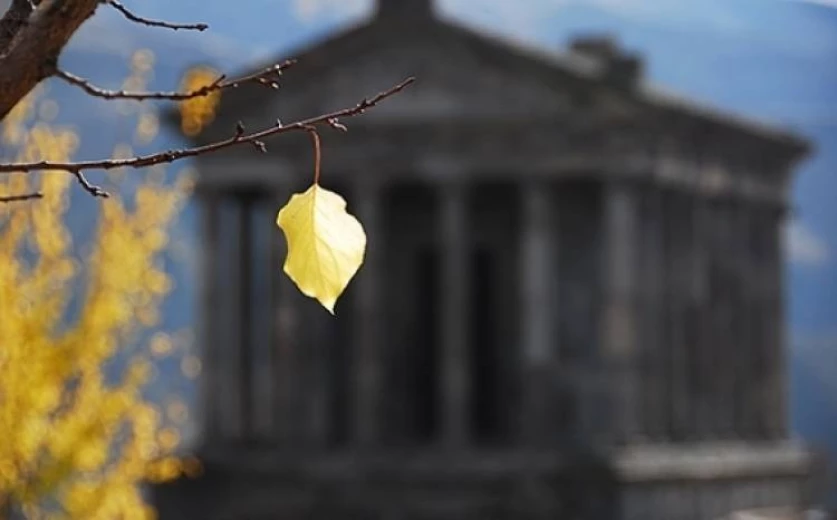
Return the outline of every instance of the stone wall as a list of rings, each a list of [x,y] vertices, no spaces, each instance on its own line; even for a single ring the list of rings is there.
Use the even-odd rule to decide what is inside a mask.
[[[347,518],[362,520],[536,520],[545,519],[612,520],[715,520],[734,511],[773,507],[805,509],[816,503],[809,454],[792,446],[705,446],[676,449],[660,446],[600,455],[577,446],[571,451],[450,453],[444,450],[311,456],[256,452],[247,457],[218,454],[208,457],[207,473],[199,481],[185,481],[156,488],[161,519],[200,520],[324,519]]]

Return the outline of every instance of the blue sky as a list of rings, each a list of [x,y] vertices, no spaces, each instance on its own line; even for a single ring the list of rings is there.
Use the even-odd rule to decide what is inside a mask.
[[[624,46],[644,54],[650,79],[665,88],[710,105],[791,127],[814,140],[817,154],[803,164],[794,183],[793,200],[797,215],[787,228],[790,333],[794,352],[805,355],[805,365],[821,386],[819,393],[837,422],[837,343],[837,203],[837,38],[837,0],[437,0],[441,13],[481,29],[549,48],[565,47],[571,35],[585,31],[607,31],[617,34]],[[204,59],[233,70],[273,54],[281,55],[306,42],[325,36],[333,28],[370,13],[372,0],[248,0],[233,7],[227,0],[124,0],[127,5],[143,15],[175,21],[208,23],[211,30],[199,34],[165,31],[128,24],[105,6],[74,39],[71,46],[75,51],[128,56],[132,50],[149,45],[158,50],[158,61],[169,70],[178,70]]]

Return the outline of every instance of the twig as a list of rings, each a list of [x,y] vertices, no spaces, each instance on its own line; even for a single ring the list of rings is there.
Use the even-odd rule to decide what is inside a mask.
[[[255,82],[274,88],[278,88],[277,80],[282,74],[286,70],[296,63],[294,60],[288,60],[282,63],[276,64],[249,75],[227,80],[226,75],[221,75],[211,83],[190,92],[133,92],[102,89],[82,78],[73,74],[59,69],[55,71],[55,75],[66,82],[81,88],[90,95],[106,99],[157,100],[163,100],[180,101],[205,96],[215,91],[238,87],[239,84]]]
[[[110,5],[122,13],[128,20],[145,25],[155,27],[161,27],[176,30],[182,29],[185,30],[192,30],[203,31],[207,29],[208,25],[204,23],[190,24],[179,24],[149,19],[136,15],[129,10],[117,0],[104,0],[102,2]]]
[[[75,177],[77,181],[88,193],[94,197],[108,198],[110,194],[103,189],[89,182],[85,176],[80,170],[76,170],[71,172]]]
[[[66,163],[60,162],[43,161],[24,163],[0,164],[0,173],[27,172],[49,170],[63,170],[74,174],[87,191],[96,196],[106,196],[104,190],[89,184],[80,174],[83,170],[100,169],[107,170],[126,167],[139,168],[165,163],[169,163],[186,158],[211,153],[244,143],[251,143],[258,147],[264,138],[274,135],[298,131],[306,131],[318,125],[329,124],[330,120],[357,116],[372,108],[385,99],[400,92],[416,80],[411,77],[393,87],[359,103],[355,106],[285,125],[278,124],[262,130],[247,134],[241,124],[237,125],[235,134],[227,139],[196,147],[167,151],[124,159],[71,162]]]
[[[44,196],[42,192],[33,192],[24,194],[14,195],[0,196],[0,203],[7,203],[40,199]]]
[[[327,122],[329,126],[330,126],[334,129],[342,132],[346,132],[349,130],[346,126],[339,122],[340,121],[336,118],[332,118],[334,119],[329,119]]]

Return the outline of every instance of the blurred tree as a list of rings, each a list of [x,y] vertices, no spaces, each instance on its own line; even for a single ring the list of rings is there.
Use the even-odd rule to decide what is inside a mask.
[[[70,206],[69,187],[73,177],[48,171],[37,173],[14,173],[0,177],[0,195],[40,188],[44,197],[35,204],[0,204],[0,462],[0,519],[24,513],[27,518],[127,519],[153,518],[153,512],[144,502],[137,484],[146,479],[164,480],[197,470],[197,462],[173,457],[179,436],[141,392],[153,369],[147,357],[131,345],[141,345],[158,321],[160,305],[172,285],[161,265],[161,255],[167,243],[167,231],[188,189],[188,179],[166,184],[161,175],[149,175],[124,201],[115,196],[102,202],[94,236],[79,260],[65,216]],[[6,117],[0,135],[3,147],[14,151],[16,161],[69,161],[79,140],[72,130],[37,120],[37,114],[48,119],[59,109],[53,100],[40,100],[36,91],[19,103]],[[133,142],[140,144],[150,141],[158,128],[152,112],[139,111]],[[141,84],[150,67],[149,56],[140,52],[133,57],[133,74],[125,84]],[[149,341],[152,356],[166,355],[171,349],[171,337],[157,333]],[[131,151],[123,143],[113,153],[117,156]],[[183,410],[168,413],[183,416]],[[110,182],[119,183],[118,174]]]
[[[116,0],[11,0],[0,21],[0,143],[17,151],[0,164],[0,433],[0,519],[21,513],[30,518],[130,519],[154,516],[144,503],[137,484],[145,479],[164,480],[200,469],[196,461],[180,461],[172,455],[179,439],[176,431],[164,426],[161,414],[142,398],[142,388],[152,369],[144,357],[129,358],[126,346],[143,338],[143,331],[156,325],[161,301],[171,287],[160,261],[169,225],[180,207],[186,185],[166,186],[163,175],[148,175],[127,200],[112,198],[102,204],[94,238],[79,262],[65,218],[70,204],[69,185],[74,181],[93,197],[109,197],[107,190],[89,181],[83,172],[97,169],[111,172],[110,182],[115,182],[124,168],[147,168],[159,172],[163,164],[245,143],[265,152],[264,138],[292,131],[306,131],[314,137],[316,161],[314,184],[297,203],[313,215],[326,199],[328,213],[350,221],[343,199],[318,188],[320,154],[317,125],[346,131],[339,119],[359,115],[412,83],[411,79],[344,110],[248,132],[240,123],[229,138],[208,145],[137,156],[131,146],[120,146],[108,160],[71,161],[79,139],[71,130],[39,122],[30,125],[35,111],[48,118],[58,110],[54,102],[38,102],[36,89],[43,80],[54,76],[99,98],[122,100],[165,100],[181,102],[184,133],[195,135],[212,118],[220,92],[244,82],[256,82],[275,89],[282,71],[293,62],[274,65],[249,76],[232,79],[199,69],[186,76],[182,92],[147,92],[143,80],[129,77],[120,91],[108,91],[59,68],[60,53],[73,34],[102,5],[118,10],[128,21],[161,28],[205,30],[204,24],[177,24],[140,18]],[[303,251],[297,264],[317,263],[314,275],[300,278],[293,268],[285,269],[305,291],[330,307],[362,260],[365,239],[361,228],[354,241],[329,244],[332,255]],[[281,224],[286,233],[328,236],[330,231],[314,219],[296,219],[287,213]],[[158,130],[155,114],[140,111],[135,139],[147,144]],[[150,68],[150,56],[139,53],[132,59],[135,72],[140,74]],[[165,337],[157,335],[151,343],[154,355],[171,350]],[[338,270],[325,264],[328,256],[349,251]],[[183,417],[183,406],[169,405],[166,416]],[[197,374],[195,362],[182,365],[191,377]],[[8,203],[40,198],[36,204],[20,206]],[[326,277],[329,270],[342,273],[340,277]]]

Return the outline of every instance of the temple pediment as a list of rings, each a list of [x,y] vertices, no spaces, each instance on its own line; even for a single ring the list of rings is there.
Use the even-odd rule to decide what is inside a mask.
[[[227,136],[238,120],[255,127],[272,124],[277,118],[286,123],[345,108],[413,76],[418,80],[413,86],[362,116],[363,124],[392,121],[401,124],[485,120],[493,124],[505,119],[588,117],[615,115],[667,128],[667,136],[679,135],[683,142],[694,142],[693,134],[711,133],[728,142],[744,143],[737,147],[769,149],[776,153],[778,162],[793,162],[808,153],[810,145],[794,134],[753,121],[714,110],[659,91],[644,80],[642,61],[605,38],[579,38],[568,53],[535,48],[477,31],[434,16],[416,16],[413,8],[400,7],[310,46],[275,57],[263,67],[292,57],[299,61],[286,75],[279,91],[248,83],[224,94],[216,122],[198,139],[204,141]]]
[[[560,114],[569,110],[571,103],[569,92],[546,85],[532,77],[513,76],[507,71],[482,63],[466,49],[447,49],[441,44],[414,44],[379,50],[354,60],[350,63],[340,63],[292,96],[275,98],[274,108],[293,117],[302,117],[298,107],[306,106],[315,113],[351,106],[360,100],[397,83],[410,76],[418,78],[413,86],[367,113],[364,118],[371,121],[396,119],[400,122],[426,120],[498,117],[521,117],[548,114]]]
[[[578,105],[577,95],[588,95],[577,88],[578,80],[568,76],[564,78],[552,71],[546,79],[542,70],[515,67],[493,55],[480,55],[480,49],[455,29],[440,23],[434,30],[391,41],[386,46],[371,43],[383,41],[385,29],[369,26],[347,34],[349,49],[341,48],[340,41],[327,43],[313,52],[314,56],[300,56],[298,65],[289,71],[279,92],[253,86],[243,87],[229,95],[223,104],[217,127],[228,125],[243,117],[252,124],[259,124],[277,117],[288,122],[351,106],[412,76],[416,77],[415,84],[364,115],[364,122],[396,121],[400,124],[412,122],[469,119],[523,118],[565,115]]]
[[[400,171],[417,170],[440,157],[460,164],[463,171],[516,170],[533,173],[535,163],[556,175],[568,168],[585,175],[590,171],[627,175],[635,170],[652,171],[654,177],[676,178],[707,185],[706,176],[692,175],[689,165],[697,155],[724,171],[723,182],[711,181],[714,191],[741,191],[733,177],[769,187],[770,198],[786,196],[786,178],[794,164],[809,151],[809,145],[794,134],[698,106],[650,87],[644,80],[642,61],[608,38],[590,37],[576,39],[569,54],[537,49],[476,31],[433,15],[422,0],[415,4],[396,2],[371,19],[306,48],[273,58],[271,64],[293,57],[298,63],[287,71],[278,91],[251,83],[224,92],[216,120],[196,140],[203,143],[229,138],[239,120],[250,130],[297,122],[350,107],[413,76],[417,82],[358,118],[344,121],[353,132],[329,143],[329,159],[346,171],[365,168],[368,163],[385,164]],[[285,136],[269,143],[270,162],[296,169],[310,160],[310,145],[306,136]],[[229,161],[252,160],[249,148],[227,151]],[[251,174],[242,172],[234,177],[236,183],[256,182]],[[535,130],[533,124],[550,128]]]

